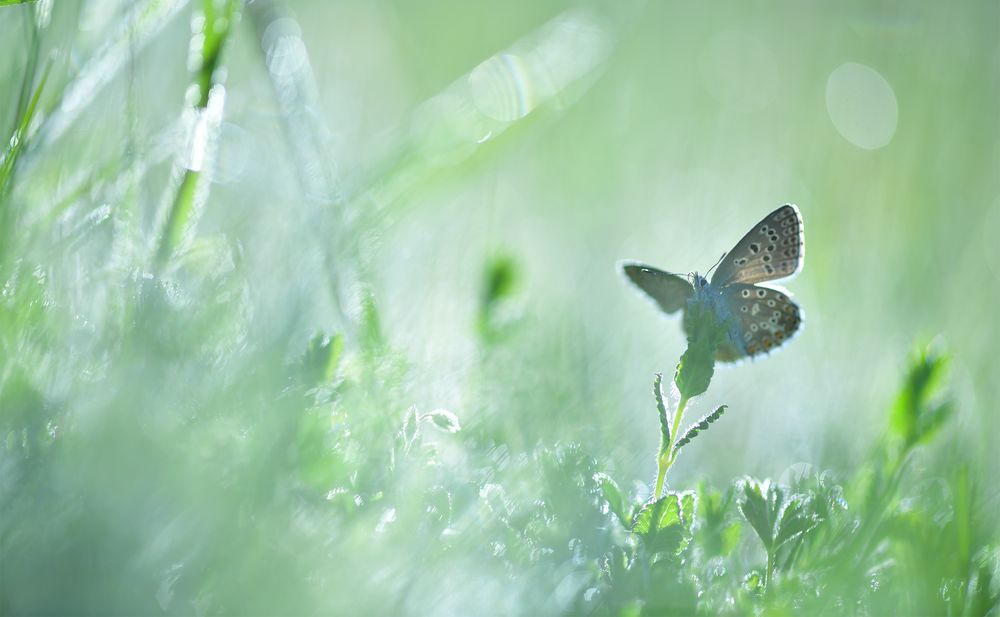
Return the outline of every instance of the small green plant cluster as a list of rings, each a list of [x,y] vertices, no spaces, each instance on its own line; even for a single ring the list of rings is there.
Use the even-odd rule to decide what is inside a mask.
[[[916,353],[891,414],[891,422],[882,445],[874,450],[859,474],[840,476],[832,472],[802,471],[783,483],[746,477],[724,491],[701,485],[697,491],[669,491],[647,503],[628,502],[614,481],[602,473],[597,475],[602,501],[629,535],[601,563],[600,589],[601,609],[616,614],[774,613],[837,614],[938,614],[987,615],[998,607],[996,549],[989,546],[990,523],[974,515],[968,466],[960,465],[944,481],[944,493],[918,491],[913,497],[901,493],[901,485],[921,486],[905,479],[915,445],[927,442],[950,414],[954,402],[941,390],[946,358],[928,349]],[[675,444],[676,449],[722,414],[723,406],[698,422]],[[665,414],[658,375],[654,387],[660,418]]]

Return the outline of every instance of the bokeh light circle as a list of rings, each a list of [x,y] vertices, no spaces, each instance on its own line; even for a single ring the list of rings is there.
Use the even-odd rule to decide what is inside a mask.
[[[886,146],[892,139],[897,128],[898,110],[897,101],[893,88],[883,76],[871,67],[853,62],[847,62],[837,67],[828,77],[826,91],[826,104],[831,120],[838,131],[846,140],[863,149],[873,150]]]

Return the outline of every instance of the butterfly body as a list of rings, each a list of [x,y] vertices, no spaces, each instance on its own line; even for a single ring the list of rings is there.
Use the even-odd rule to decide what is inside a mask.
[[[691,334],[690,316],[694,307],[711,311],[726,328],[726,338],[716,351],[718,361],[730,362],[768,352],[781,346],[797,332],[801,325],[801,311],[788,292],[782,288],[756,284],[789,276],[801,269],[804,256],[804,242],[801,218],[797,206],[786,204],[771,213],[749,231],[723,259],[711,280],[696,273],[683,277],[637,263],[627,263],[622,267],[627,277],[669,314],[684,309],[684,331]]]

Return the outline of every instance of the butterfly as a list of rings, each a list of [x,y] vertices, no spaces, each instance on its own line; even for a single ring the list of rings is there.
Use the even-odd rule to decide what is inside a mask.
[[[630,262],[623,263],[623,271],[630,281],[654,300],[665,313],[672,314],[695,304],[712,309],[728,330],[726,338],[716,351],[716,360],[723,362],[731,362],[769,352],[783,345],[800,329],[802,322],[801,310],[786,289],[758,284],[791,276],[802,269],[804,257],[804,232],[800,211],[795,205],[785,204],[772,212],[751,229],[722,259],[710,281],[696,273],[684,277],[638,263]],[[684,330],[690,334],[690,325],[685,317]]]

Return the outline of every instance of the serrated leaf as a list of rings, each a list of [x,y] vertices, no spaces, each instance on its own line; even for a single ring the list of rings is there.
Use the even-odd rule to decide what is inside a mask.
[[[690,426],[681,436],[677,441],[673,448],[674,456],[676,456],[677,451],[687,444],[701,432],[705,430],[720,417],[722,416],[727,408],[727,405],[722,405],[711,413],[704,416]]]
[[[819,521],[815,515],[810,511],[810,500],[802,495],[796,495],[786,502],[781,511],[774,543],[774,548],[778,548],[785,543],[809,531],[818,525]]]
[[[681,507],[680,510],[682,521],[689,529],[692,526],[697,504],[697,496],[695,492],[691,491],[684,491],[679,494]]]
[[[461,426],[458,417],[453,413],[444,409],[436,409],[423,415],[423,419],[429,420],[437,427],[449,433],[455,433],[461,430]]]
[[[748,477],[743,484],[743,496],[739,504],[740,510],[760,538],[766,549],[770,552],[774,543],[774,521],[775,513],[772,505],[773,501],[768,497],[773,495],[773,489],[767,481],[760,483]]]
[[[662,373],[656,373],[654,376],[653,388],[654,396],[656,402],[661,431],[661,444],[667,444],[671,443],[670,434],[670,419],[668,415],[664,399],[662,387]]]
[[[659,499],[644,506],[637,515],[632,530],[641,537],[650,553],[666,553],[677,554],[685,548],[690,538],[695,503],[693,493],[688,492],[683,494],[668,493]]]

